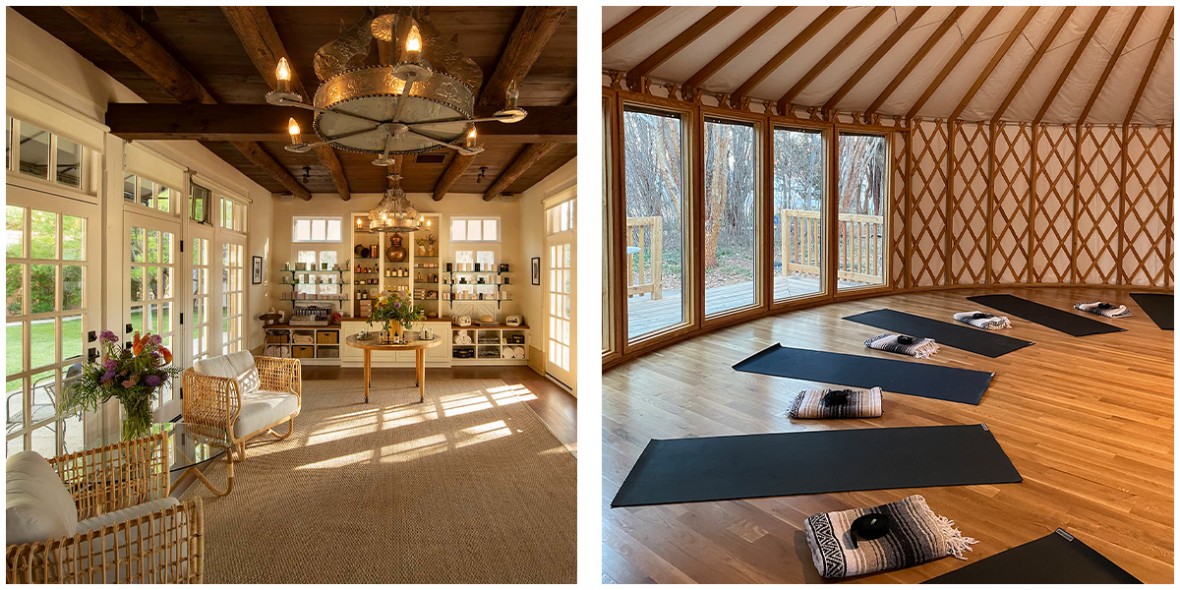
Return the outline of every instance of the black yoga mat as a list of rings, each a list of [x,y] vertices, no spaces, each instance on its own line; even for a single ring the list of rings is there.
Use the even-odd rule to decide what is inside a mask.
[[[1130,295],[1144,312],[1163,330],[1174,330],[1174,295],[1170,293],[1131,293]]]
[[[851,491],[1020,482],[1022,478],[984,424],[955,426],[880,428],[694,438],[650,441],[613,500],[612,507],[723,500]]]
[[[881,309],[845,317],[843,319],[916,337],[932,338],[939,344],[994,358],[1034,344],[1032,342],[1010,337],[961,324],[954,324],[888,309]]]
[[[1008,294],[994,294],[968,297],[967,299],[1044,326],[1075,336],[1082,336],[1125,331],[1124,329],[1093,319]]]
[[[1142,582],[1059,527],[1054,533],[1040,539],[1016,547],[930,580],[925,583],[951,584],[1016,583],[1039,584],[1092,584],[1103,583],[1138,584]]]
[[[732,366],[735,370],[804,380],[866,388],[878,386],[887,391],[962,403],[979,404],[995,373],[946,367],[915,362],[786,347],[776,344]]]

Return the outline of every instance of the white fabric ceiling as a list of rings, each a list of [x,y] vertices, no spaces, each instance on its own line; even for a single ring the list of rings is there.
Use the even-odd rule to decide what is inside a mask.
[[[1087,118],[1088,122],[1122,124],[1172,10],[1172,6],[1147,6]],[[1117,5],[1108,11],[1043,118],[1046,123],[1076,123],[1137,8]],[[1055,37],[1001,118],[1008,121],[1032,121],[1100,10],[1097,6],[1078,6]],[[1041,7],[980,88],[959,118],[990,121],[1065,8],[1058,6]],[[1005,6],[916,114],[925,117],[949,117],[1022,17],[1026,7]],[[753,27],[773,7],[741,7],[647,74],[654,80],[683,83]],[[822,6],[797,7],[701,85],[706,92],[732,93],[827,8]],[[891,7],[792,101],[798,106],[820,106],[828,100],[916,8]],[[873,7],[848,7],[749,93],[755,98],[777,101],[869,14]],[[836,106],[838,110],[856,112],[869,107],[954,8],[943,6],[930,9]],[[603,52],[603,68],[627,72],[710,12],[711,7],[669,7]],[[982,20],[990,7],[971,6],[877,110],[884,115],[905,115]],[[1171,30],[1131,121],[1148,124],[1170,124],[1173,120],[1173,34]],[[603,7],[603,31],[607,31],[637,9],[633,7]]]

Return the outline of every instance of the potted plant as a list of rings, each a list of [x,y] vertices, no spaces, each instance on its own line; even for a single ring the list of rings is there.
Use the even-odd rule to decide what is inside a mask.
[[[378,322],[385,323],[391,338],[400,341],[405,330],[413,328],[413,322],[425,320],[425,314],[423,308],[414,305],[408,293],[400,290],[385,291],[373,304],[369,323]]]
[[[74,383],[65,388],[63,408],[67,413],[96,410],[101,403],[117,398],[123,410],[122,441],[132,440],[150,434],[152,423],[152,404],[160,387],[179,374],[179,369],[170,366],[173,360],[171,351],[162,345],[162,338],[158,335],[134,333],[131,348],[119,347],[119,337],[112,332],[103,330],[99,338],[102,354],[98,361],[85,365],[81,374]]]

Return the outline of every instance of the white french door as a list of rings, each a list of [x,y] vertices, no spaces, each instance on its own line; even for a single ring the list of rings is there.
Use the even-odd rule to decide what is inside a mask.
[[[212,228],[196,224],[191,224],[188,231],[185,252],[182,254],[188,264],[188,275],[192,278],[188,288],[189,297],[188,310],[184,323],[189,337],[189,345],[184,352],[185,367],[191,367],[196,361],[213,356],[217,356],[211,326],[215,325],[210,312],[215,311],[213,303],[215,294],[212,289],[214,285],[216,254],[214,249]]]
[[[572,390],[575,384],[576,366],[576,324],[572,315],[576,307],[576,274],[572,263],[576,258],[576,195],[572,194],[545,202],[546,231],[545,248],[545,326],[546,374]]]
[[[130,346],[133,333],[161,335],[164,346],[172,350],[180,343],[179,320],[181,311],[178,284],[180,264],[179,241],[180,225],[179,221],[129,211],[125,211],[123,264],[127,271],[123,279],[124,324],[121,336],[125,346]],[[157,419],[170,420],[181,413],[175,383],[169,382],[160,388],[155,407]]]
[[[244,350],[245,314],[245,272],[244,261],[245,241],[244,237],[227,235],[222,231],[220,237],[221,287],[220,331],[221,355]]]
[[[80,450],[90,441],[101,439],[101,423],[92,416],[63,416],[59,407],[65,386],[79,375],[91,349],[97,354],[101,301],[101,225],[98,205],[6,185],[6,454],[28,449],[49,457]]]

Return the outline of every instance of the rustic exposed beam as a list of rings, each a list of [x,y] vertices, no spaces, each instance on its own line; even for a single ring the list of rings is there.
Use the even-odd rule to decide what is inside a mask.
[[[775,7],[775,8],[686,81],[683,87],[687,90],[700,87],[713,75],[754,42],[763,36],[772,28],[793,11],[797,7]]]
[[[257,104],[221,104],[217,105],[141,103],[111,103],[107,105],[106,122],[112,134],[127,140],[184,140],[289,142],[286,130],[288,118],[294,118],[302,129],[311,130],[313,113],[304,109]],[[549,142],[554,143],[572,143],[577,141],[577,114],[575,106],[537,106],[527,108],[529,116],[516,124],[489,124],[480,130],[481,141],[488,144]],[[477,106],[476,117],[488,117],[500,107]]]
[[[1106,82],[1114,68],[1144,12],[1147,7],[1139,6],[1135,10],[1124,32],[1115,48],[1090,97],[1078,118],[1078,123],[1084,123],[1105,86]]]
[[[504,95],[509,83],[515,80],[518,84],[523,81],[550,40],[568,9],[564,7],[526,7],[515,27],[494,72],[482,90],[477,104],[484,105],[496,105],[503,104]],[[476,157],[456,153],[437,181],[431,196],[437,201],[442,199],[454,184],[472,164]],[[526,123],[533,125],[538,124],[537,115],[531,108],[529,114],[523,121],[513,124],[500,124],[484,125],[478,132],[485,143],[489,132],[494,133],[505,128],[517,127]],[[571,136],[576,140],[576,111],[574,117],[568,120],[572,130]]]
[[[990,8],[983,18],[972,31],[967,38],[960,43],[959,47],[932,82],[912,106],[906,117],[912,119],[941,85],[963,58],[971,49],[990,24],[998,15],[1002,8],[998,6]]]
[[[134,20],[119,8],[109,6],[95,7],[68,6],[62,8],[89,30],[136,65],[180,102],[215,104],[215,99],[192,74]],[[256,144],[235,142],[234,146],[246,157],[272,175],[276,181],[300,198],[310,200],[310,193],[286,169]]]
[[[896,44],[930,9],[930,7],[915,7],[891,34],[845,83],[823,106],[824,112],[829,112],[835,109],[840,101],[857,85]]]
[[[801,78],[779,99],[777,105],[779,112],[784,114],[788,112],[793,101],[802,91],[820,75],[853,44],[882,16],[891,8],[879,6],[870,10],[869,14],[859,21],[850,32],[838,39],[834,47],[830,50]]]
[[[1034,6],[1026,9],[1021,19],[1013,29],[973,84],[947,120],[955,121],[969,105],[971,101],[987,79],[1020,36],[1039,8]]]
[[[739,86],[731,95],[731,104],[738,105],[759,84],[776,70],[843,11],[844,7],[829,7],[797,35],[786,44],[783,48],[748,79]]]
[[[1051,45],[1076,8],[1072,6],[1066,6],[1037,49],[1001,104],[992,117],[992,122],[998,122],[1003,116],[1025,82],[1031,75],[1036,66],[1040,63],[1040,59]]]
[[[1172,32],[1174,17],[1174,12],[1170,10],[1168,18],[1163,28],[1159,39],[1156,44],[1141,81],[1129,107],[1123,123],[1125,126],[1130,124],[1152,74],[1169,37]]]
[[[280,58],[288,55],[266,7],[256,6],[228,6],[221,9],[255,66],[271,88],[276,88],[275,70]],[[351,192],[341,163],[336,152],[327,144],[315,146],[314,151],[320,163],[328,170],[340,198],[346,201],[351,199]],[[292,72],[291,87],[302,96],[309,97],[305,88],[294,72]],[[300,127],[310,131],[312,126]],[[277,129],[283,129],[286,125],[281,125]]]
[[[605,51],[615,44],[631,34],[668,9],[668,6],[655,6],[653,7],[641,7],[625,17],[609,29],[603,33],[602,50]]]
[[[1098,11],[1093,21],[1080,40],[1074,52],[1062,71],[1033,120],[1034,125],[1039,124],[1043,119],[1064,84],[1084,52],[1110,8],[1109,6],[1101,6]]]
[[[505,170],[495,180],[484,195],[483,200],[490,201],[502,195],[513,182],[558,145],[545,143],[527,145]]]
[[[631,86],[636,88],[639,79],[648,74],[671,58],[685,47],[698,39],[705,33],[710,30],[739,8],[732,6],[716,7],[646,58],[628,71],[628,78]]]
[[[889,97],[904,81],[923,59],[952,27],[968,8],[959,6],[953,9],[947,17],[927,40],[865,111],[865,117],[869,116],[876,112]]]

